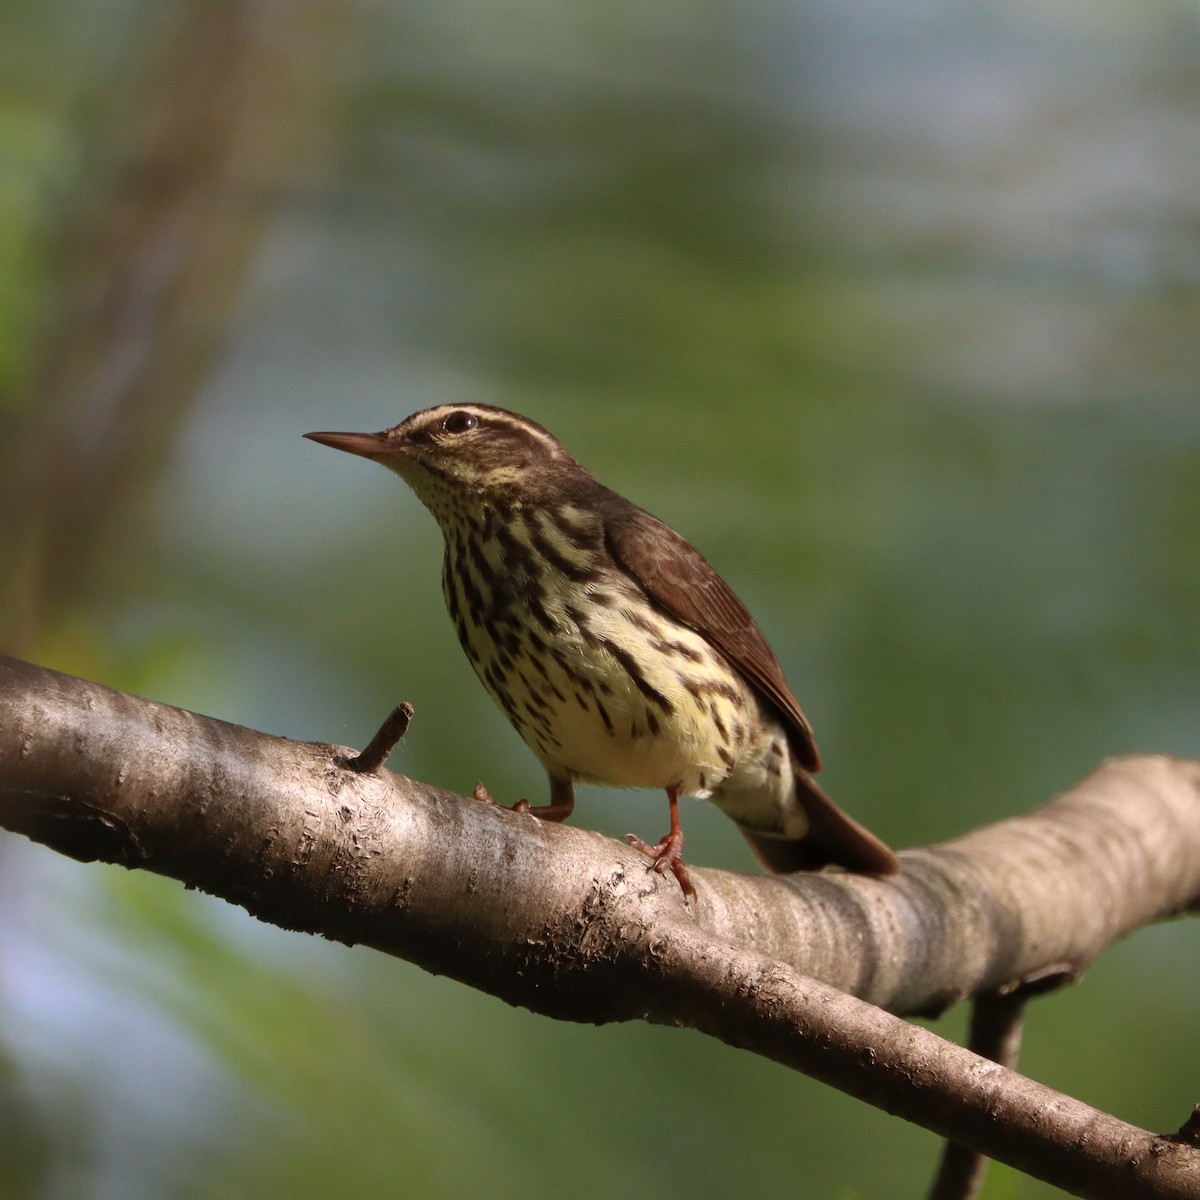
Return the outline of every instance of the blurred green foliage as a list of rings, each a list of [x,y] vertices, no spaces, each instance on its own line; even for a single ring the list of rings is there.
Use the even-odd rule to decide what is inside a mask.
[[[756,612],[817,727],[831,793],[896,845],[938,840],[1037,805],[1108,755],[1143,749],[1198,754],[1200,434],[1197,10],[1181,0],[1138,6],[1003,3],[843,6],[828,0],[564,7],[525,2],[226,4],[53,1],[4,5],[0,125],[0,598],[14,618],[4,645],[61,669],[288,736],[361,744],[396,700],[418,706],[395,768],[464,791],[482,774],[497,796],[539,795],[540,771],[475,682],[440,607],[437,529],[395,479],[300,441],[307,428],[379,428],[422,406],[459,397],[507,404],[543,421],[607,482],[668,520],[708,553]],[[557,1026],[370,952],[310,942],[153,877],[76,865],[10,838],[0,843],[0,1197],[648,1196],[894,1196],[919,1194],[937,1154],[932,1138],[772,1066],[678,1030]],[[184,424],[140,441],[149,412],[120,407],[120,371],[80,371],[71,389],[41,387],[103,262],[88,239],[156,178],[139,167],[150,119],[192,72],[236,145],[252,110],[257,145],[294,144],[271,176],[223,175],[204,220],[252,225],[240,252],[199,258],[240,286],[202,306],[163,302],[148,324],[113,321],[101,367],[160,356],[156,400]],[[1149,1128],[1174,1129],[1194,1103],[1195,931],[1184,922],[1148,931],[1109,952],[1079,985],[1034,1006],[1022,1067],[1037,1078]],[[661,832],[660,797],[585,793],[576,819],[614,834]],[[747,853],[720,815],[698,803],[685,812],[691,861],[751,869]],[[88,472],[60,468],[127,450],[137,484],[98,503]],[[84,530],[87,564],[55,562],[55,519]],[[1054,1194],[1010,1171],[992,1170],[989,1200]],[[226,70],[205,70],[215,46],[262,90],[232,95]],[[171,240],[140,262],[171,277]],[[178,289],[209,296],[202,271]]]

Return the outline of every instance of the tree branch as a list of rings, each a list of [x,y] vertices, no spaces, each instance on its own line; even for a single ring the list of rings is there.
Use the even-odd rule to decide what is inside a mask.
[[[1031,987],[1023,985],[1014,990],[984,993],[973,999],[968,1039],[969,1050],[1015,1072],[1019,1059],[1025,1006],[1032,993]],[[928,1194],[928,1200],[974,1200],[984,1185],[988,1158],[973,1148],[949,1140],[945,1145],[937,1174]]]
[[[582,829],[550,825],[386,772],[365,774],[346,767],[347,748],[290,742],[0,657],[0,824],[77,858],[147,868],[229,900],[271,923],[385,950],[549,1016],[589,1022],[636,1019],[691,1026],[799,1070],[1084,1197],[1200,1196],[1200,1150],[1187,1142],[1149,1134],[1052,1091],[888,1014],[937,1012],[965,996],[1018,986],[1051,970],[1077,975],[1111,942],[1144,924],[1200,906],[1200,763],[1156,755],[1114,760],[1045,808],[936,847],[904,852],[902,876],[887,881],[835,873],[766,878],[695,868],[698,900],[687,906],[674,882],[647,871],[643,857],[619,843]]]

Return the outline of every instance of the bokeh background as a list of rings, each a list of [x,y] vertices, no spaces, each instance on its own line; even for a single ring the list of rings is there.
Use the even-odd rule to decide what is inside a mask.
[[[460,791],[482,776],[497,796],[541,795],[540,770],[473,679],[441,607],[437,528],[395,478],[300,439],[309,428],[378,429],[423,406],[464,397],[514,407],[544,422],[606,481],[677,526],[714,560],[759,617],[819,732],[830,792],[896,845],[939,840],[1038,805],[1112,754],[1146,750],[1200,754],[1200,9],[1190,0],[703,0],[565,5],[536,0],[2,0],[0,52],[0,647],[54,667],[288,737],[363,744],[393,702],[412,700],[418,717],[394,767]],[[282,932],[162,879],[72,861],[8,836],[0,839],[0,1195],[4,1200],[288,1197],[918,1196],[938,1153],[934,1138],[752,1057],[679,1030],[558,1026],[376,954]],[[1196,928],[1182,922],[1140,933],[1031,1014],[1023,1067],[1039,1079],[1151,1129],[1176,1129],[1196,1100]],[[576,820],[615,834],[662,832],[661,798],[587,792]],[[742,842],[719,814],[696,802],[685,813],[691,862],[752,869]],[[994,1167],[990,1200],[1058,1193]]]

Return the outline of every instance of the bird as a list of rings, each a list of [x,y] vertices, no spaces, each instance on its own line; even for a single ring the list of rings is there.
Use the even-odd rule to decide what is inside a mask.
[[[520,799],[512,809],[555,823],[573,814],[576,783],[665,790],[670,830],[654,844],[631,834],[625,839],[650,859],[649,868],[674,874],[687,900],[696,895],[682,855],[684,843],[678,801],[686,795],[710,799],[736,823],[767,871],[788,872],[834,865],[870,875],[889,875],[900,869],[892,849],[829,800],[814,778],[822,766],[811,726],[753,617],[712,565],[673,528],[601,483],[541,424],[507,409],[476,403],[448,404],[421,410],[377,433],[310,432],[306,439],[380,463],[401,477],[435,518],[444,537],[443,595],[459,641],[481,682],[548,773],[549,801],[537,806]],[[481,784],[475,797],[492,800]]]

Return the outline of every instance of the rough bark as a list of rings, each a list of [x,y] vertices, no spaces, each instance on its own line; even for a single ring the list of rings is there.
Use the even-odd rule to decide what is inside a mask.
[[[1158,755],[1115,760],[1039,811],[974,832],[942,846],[905,851],[903,874],[887,881],[840,874],[764,877],[693,868],[699,898],[686,905],[674,880],[647,871],[644,858],[616,841],[577,828],[549,825],[385,772],[355,771],[347,749],[276,738],[0,657],[0,824],[75,857],[155,870],[243,906],[262,920],[395,954],[544,1014],[585,1022],[637,1019],[691,1026],[799,1070],[1083,1196],[1200,1196],[1200,1154],[1194,1145],[1138,1130],[902,1021],[896,1014],[937,1012],[961,998],[1080,972],[1111,942],[1142,925],[1200,906],[1200,763]]]

